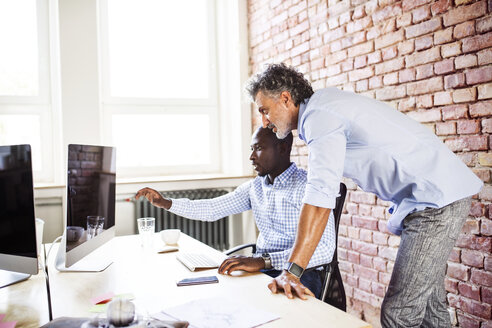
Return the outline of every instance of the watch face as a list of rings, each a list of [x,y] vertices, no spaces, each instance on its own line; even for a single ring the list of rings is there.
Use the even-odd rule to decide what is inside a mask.
[[[304,271],[304,269],[295,263],[291,263],[289,267],[288,271],[294,275],[299,278],[301,277]]]

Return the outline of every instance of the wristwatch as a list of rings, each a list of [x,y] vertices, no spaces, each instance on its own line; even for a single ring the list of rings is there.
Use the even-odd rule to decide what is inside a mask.
[[[304,269],[300,266],[293,262],[287,262],[286,269],[287,271],[295,276],[300,279],[304,271]]]
[[[265,269],[272,269],[272,267],[271,258],[269,253],[263,253],[261,256],[265,263]]]

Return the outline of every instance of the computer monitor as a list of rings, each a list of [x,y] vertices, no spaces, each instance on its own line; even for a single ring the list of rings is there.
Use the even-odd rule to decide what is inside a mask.
[[[11,146],[0,146],[0,288],[21,281],[28,279],[30,275],[38,273],[38,265],[35,223],[31,153],[31,145],[13,145]]]
[[[94,272],[101,271],[111,264],[111,259],[103,257],[90,256],[89,254],[115,236],[115,219],[116,153],[115,148],[111,147],[69,144],[68,149],[67,182],[67,210],[63,238],[56,258],[56,268],[61,271],[89,271]]]

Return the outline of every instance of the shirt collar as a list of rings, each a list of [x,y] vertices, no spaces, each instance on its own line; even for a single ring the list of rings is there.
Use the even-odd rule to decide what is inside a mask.
[[[278,176],[274,179],[274,181],[273,185],[282,185],[288,182],[295,172],[298,170],[296,165],[293,161],[290,166]],[[263,182],[265,186],[266,185],[270,186],[272,185],[268,183],[268,177],[266,174],[263,178]]]

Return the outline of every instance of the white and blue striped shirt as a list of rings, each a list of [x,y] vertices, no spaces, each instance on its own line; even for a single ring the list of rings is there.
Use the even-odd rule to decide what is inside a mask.
[[[307,181],[307,173],[292,163],[290,167],[274,179],[274,183],[270,184],[266,176],[256,178],[241,185],[232,192],[216,198],[199,200],[179,199],[172,199],[171,212],[184,217],[205,221],[214,221],[227,216],[243,212],[252,209],[259,232],[256,254],[270,253],[273,268],[282,270],[289,257],[295,241],[300,211]],[[311,267],[331,262],[335,248],[335,231],[333,214],[330,214],[330,218],[320,241],[307,267]]]

